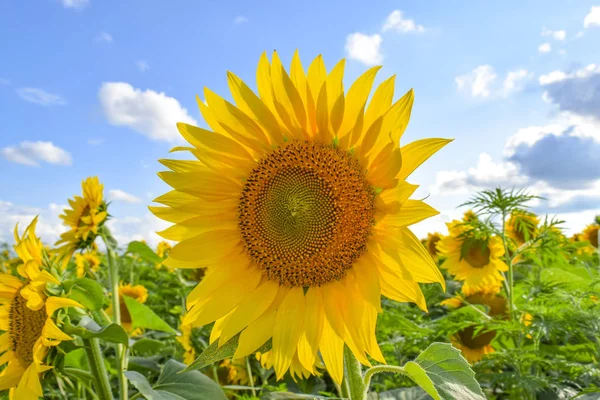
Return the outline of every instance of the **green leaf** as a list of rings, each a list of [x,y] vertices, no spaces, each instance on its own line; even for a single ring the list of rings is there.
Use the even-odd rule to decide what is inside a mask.
[[[185,365],[173,360],[169,360],[165,365],[155,385],[152,386],[144,376],[134,371],[126,371],[125,374],[130,381],[146,399],[153,400],[174,400],[178,399],[197,400],[227,400],[227,398],[218,384],[203,374],[198,371],[190,371],[184,372]]]
[[[134,299],[128,296],[123,296],[126,305],[132,320],[132,328],[144,328],[177,334],[175,330],[157,315],[148,307],[138,302]]]
[[[87,370],[89,367],[86,354],[84,348],[78,348],[78,349],[71,351],[65,355],[64,366],[77,369]]]
[[[134,254],[139,256],[146,261],[154,263],[159,263],[164,260],[158,256],[151,248],[144,243],[138,241],[134,241],[129,243],[126,254]]]
[[[101,327],[89,317],[83,317],[79,324],[77,327],[66,323],[63,328],[64,332],[70,335],[75,335],[85,339],[98,338],[108,342],[124,344],[127,347],[129,339],[127,334],[120,325],[114,323],[105,327]]]
[[[467,400],[485,400],[485,397],[478,383],[474,377],[475,373],[471,369],[467,361],[460,355],[460,351],[446,343],[433,343],[414,360],[405,364],[404,371],[407,375],[436,400],[452,400],[456,399]]]
[[[94,280],[87,278],[80,278],[74,282],[71,288],[71,298],[79,302],[91,311],[98,311],[104,306],[104,295],[103,288]]]
[[[184,371],[187,371],[204,368],[204,367],[213,363],[224,359],[233,357],[234,354],[238,346],[240,334],[237,334],[219,348],[217,340],[211,344],[203,351],[201,355],[194,360]],[[272,346],[271,340],[268,341],[255,351],[263,353],[270,350]]]
[[[143,338],[136,341],[131,347],[133,351],[137,354],[141,356],[147,356],[155,354],[159,352],[164,348],[165,344],[163,342],[156,340],[147,338]]]

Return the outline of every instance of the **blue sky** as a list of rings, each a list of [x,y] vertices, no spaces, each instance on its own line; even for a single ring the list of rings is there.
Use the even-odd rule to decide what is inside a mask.
[[[478,189],[498,185],[527,187],[549,199],[536,205],[537,210],[565,217],[569,231],[581,229],[600,209],[600,43],[600,1],[563,2],[559,1],[499,2],[461,1],[362,1],[244,2],[64,0],[0,1],[0,119],[0,240],[9,240],[13,224],[41,214],[40,234],[47,240],[54,240],[61,230],[57,216],[67,199],[80,192],[80,181],[91,174],[99,176],[112,203],[111,212],[115,217],[111,226],[121,240],[145,238],[153,242],[158,238],[151,233],[163,226],[147,212],[146,205],[167,189],[155,174],[162,169],[156,159],[168,157],[168,150],[177,143],[176,121],[183,120],[203,124],[194,99],[206,86],[229,99],[225,72],[230,69],[254,88],[255,67],[262,52],[276,49],[287,64],[296,48],[306,66],[317,54],[322,54],[329,69],[341,58],[346,57],[346,86],[371,64],[384,64],[379,80],[396,73],[396,97],[414,87],[415,97],[412,119],[403,142],[433,136],[457,139],[410,177],[441,214],[418,227],[417,233],[443,229],[443,223],[461,214],[454,207]]]

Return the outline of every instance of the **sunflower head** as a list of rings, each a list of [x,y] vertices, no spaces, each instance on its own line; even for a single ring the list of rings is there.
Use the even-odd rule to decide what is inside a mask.
[[[193,343],[192,339],[193,327],[192,325],[184,325],[181,322],[179,328],[181,335],[176,337],[177,342],[179,342],[184,349],[184,353],[183,358],[185,364],[189,365],[195,360],[196,356],[196,350]],[[183,316],[180,321],[183,322]]]
[[[599,246],[599,237],[600,225],[595,223],[588,225],[584,230],[581,235],[582,240],[585,240],[589,242],[593,247],[598,248]]]
[[[425,247],[431,256],[436,260],[438,256],[437,243],[441,240],[442,236],[440,233],[436,232],[434,233],[428,233],[428,235],[424,242]]]
[[[119,303],[120,307],[121,323],[124,329],[130,333],[133,336],[139,332],[132,332],[132,319],[125,302],[124,296],[127,296],[142,304],[146,302],[148,297],[148,290],[142,285],[134,285],[121,283],[119,286]],[[112,306],[107,311],[110,315],[112,312]]]
[[[56,244],[62,244],[60,251],[65,256],[67,262],[75,250],[90,248],[93,244],[99,230],[107,219],[107,205],[103,199],[103,186],[99,181],[97,177],[90,177],[82,182],[82,196],[76,196],[72,199],[69,199],[70,208],[65,209],[63,214],[60,217],[65,225],[69,228],[66,232],[62,234],[60,239]]]
[[[503,244],[500,238],[481,231],[467,223],[455,220],[447,224],[449,235],[441,239],[437,246],[439,254],[446,257],[441,267],[447,269],[449,273],[453,275],[456,280],[464,281],[462,290],[466,295],[478,292],[489,292],[491,288],[498,288],[503,280],[502,271],[507,271],[508,267],[502,258],[505,252]]]
[[[534,213],[523,210],[514,210],[506,223],[506,227],[505,227],[507,236],[513,240],[519,247],[533,238],[538,233],[540,220]]]
[[[478,220],[478,217],[476,213],[472,210],[467,210],[463,215],[463,221],[465,222],[469,222]]]
[[[219,382],[223,385],[247,385],[249,381],[245,363],[246,362],[245,358],[241,359],[224,359],[219,365],[217,371],[217,375],[219,378]]]
[[[443,139],[425,139],[400,147],[400,140],[408,124],[413,101],[412,90],[393,103],[394,77],[386,80],[370,95],[378,66],[367,71],[345,93],[343,85],[344,59],[328,73],[320,55],[311,63],[306,73],[296,52],[288,74],[276,52],[270,61],[264,53],[260,60],[257,73],[258,95],[233,73],[227,75],[235,105],[206,88],[198,106],[211,131],[182,123],[177,128],[191,146],[174,148],[191,152],[197,159],[192,161],[161,160],[169,170],[158,175],[174,189],[155,200],[166,207],[151,207],[152,212],[175,225],[158,234],[176,242],[164,264],[173,268],[206,268],[206,276],[187,298],[188,311],[183,323],[204,325],[216,321],[213,334],[221,344],[241,332],[236,358],[246,357],[272,337],[273,366],[280,379],[296,359],[307,370],[312,371],[319,350],[335,380],[341,383],[345,342],[362,363],[369,365],[368,355],[383,362],[374,334],[381,293],[395,300],[413,302],[425,310],[426,305],[418,283],[445,283],[431,256],[409,229],[410,225],[438,213],[422,201],[409,199],[417,186],[406,183],[406,178],[431,155],[450,141]]]
[[[95,250],[89,250],[84,252],[75,254],[75,260],[77,277],[81,277],[85,276],[87,271],[97,272],[99,268],[101,261],[99,255]]]
[[[19,277],[0,273],[0,331],[4,331],[0,336],[0,367],[5,366],[0,377],[0,391],[9,389],[11,398],[22,399],[38,398],[43,395],[39,375],[52,367],[44,365],[44,360],[49,350],[63,341],[73,339],[61,331],[56,322],[56,312],[62,307],[83,307],[76,301],[55,295],[50,297],[45,289],[48,282],[60,285],[60,281],[51,273],[39,239],[35,233],[36,218],[21,237],[17,234],[19,229],[15,228],[16,250],[21,263],[18,267]],[[56,294],[58,287],[52,292]]]
[[[491,343],[496,336],[496,332],[492,330],[485,330],[481,333],[475,325],[462,329],[452,336],[451,340],[456,347],[462,350],[465,357],[469,362],[473,363],[478,361],[485,355],[494,351]],[[459,301],[455,303],[448,303],[447,305],[459,308],[469,304],[474,305],[484,305],[487,310],[487,314],[496,318],[506,318],[508,310],[506,298],[497,294],[491,294],[478,292],[461,298],[455,298]]]

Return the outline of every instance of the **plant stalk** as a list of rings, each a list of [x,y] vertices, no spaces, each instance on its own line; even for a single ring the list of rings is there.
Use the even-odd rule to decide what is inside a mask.
[[[251,392],[253,397],[256,397],[256,391],[254,388],[254,380],[251,368],[249,357],[245,357],[246,369],[247,369],[248,381],[251,388],[252,386]]]
[[[91,339],[83,339],[84,347],[88,360],[92,374],[94,378],[94,385],[96,386],[97,394],[100,400],[113,400],[110,384],[99,342],[97,338]]]
[[[108,240],[105,232],[102,232],[102,238],[106,246],[107,252],[109,282],[111,290],[112,300],[113,322],[117,324],[121,325],[119,290],[119,267],[116,259],[114,250]],[[127,400],[128,392],[128,382],[124,374],[127,367],[128,358],[123,344],[117,344],[117,356],[118,362],[117,364],[120,400]]]
[[[514,307],[514,278],[513,271],[512,258],[509,253],[505,229],[506,219],[506,214],[503,210],[502,215],[502,239],[505,251],[505,258],[507,262],[508,268],[508,283],[506,287],[508,299],[509,301],[510,319],[514,321],[514,316],[515,312]]]
[[[344,346],[344,383],[347,382],[348,388],[348,397],[352,400],[365,400],[368,387],[365,388],[362,375],[362,367],[360,363],[353,354],[351,350],[346,346]]]

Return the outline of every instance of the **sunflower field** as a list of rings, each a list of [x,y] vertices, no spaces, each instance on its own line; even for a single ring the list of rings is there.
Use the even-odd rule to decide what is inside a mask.
[[[154,249],[144,242],[117,243],[106,223],[113,217],[100,176],[87,178],[60,217],[67,228],[57,243],[42,243],[36,230],[37,218],[14,228],[14,242],[0,248],[0,399],[148,399],[153,400],[296,399],[405,400],[428,399],[600,399],[600,262],[598,252],[600,215],[582,233],[567,238],[561,221],[531,212],[532,195],[525,191],[499,188],[474,194],[464,205],[464,217],[447,223],[447,230],[418,238],[410,227],[439,213],[413,194],[418,186],[410,180],[413,171],[452,140],[445,138],[429,138],[403,143],[414,99],[412,90],[393,102],[394,76],[372,89],[379,66],[366,71],[344,91],[344,59],[327,72],[320,55],[305,70],[297,53],[286,71],[276,51],[270,59],[263,53],[257,69],[257,94],[232,72],[226,75],[235,105],[206,88],[198,107],[210,130],[182,123],[176,126],[188,144],[171,150],[183,158],[159,160],[167,169],[158,176],[173,189],[155,199],[150,211],[172,225],[158,234],[165,239]]]

